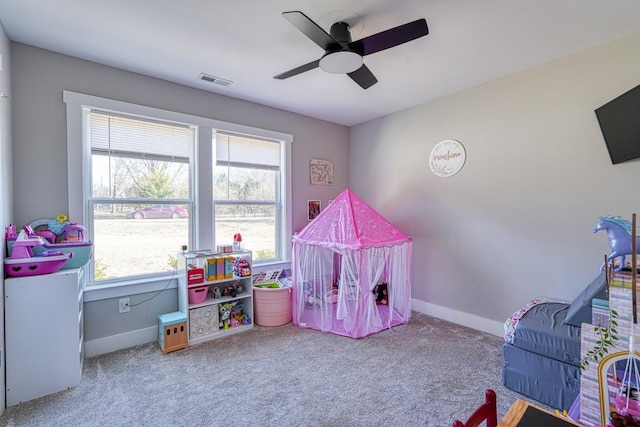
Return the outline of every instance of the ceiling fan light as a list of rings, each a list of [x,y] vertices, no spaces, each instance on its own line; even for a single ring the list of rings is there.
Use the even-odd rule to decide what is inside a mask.
[[[360,68],[363,63],[363,57],[356,52],[348,51],[338,51],[325,54],[320,60],[319,66],[323,70],[329,73],[340,74],[350,73]]]

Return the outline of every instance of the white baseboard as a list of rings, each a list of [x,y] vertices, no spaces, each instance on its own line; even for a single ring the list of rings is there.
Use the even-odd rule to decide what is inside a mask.
[[[502,337],[504,334],[504,328],[503,323],[429,303],[414,299],[412,299],[412,309],[416,311],[458,324],[488,333]],[[158,332],[157,327],[150,327],[125,333],[89,341],[85,341],[85,357],[89,358],[138,345],[156,341]]]
[[[89,341],[85,341],[85,358],[93,357],[119,350],[155,341],[158,336],[158,327],[150,327],[125,333]]]
[[[421,313],[429,315],[458,324],[488,333],[502,337],[504,336],[504,323],[488,319],[467,313],[454,310],[444,307],[418,300],[412,298],[412,309]]]

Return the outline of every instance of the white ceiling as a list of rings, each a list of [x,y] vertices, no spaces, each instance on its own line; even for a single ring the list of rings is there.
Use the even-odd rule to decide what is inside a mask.
[[[349,126],[357,124],[497,79],[640,31],[640,0],[249,0],[0,0],[0,18],[11,40],[201,89],[290,111]],[[378,83],[365,91],[345,75],[335,75],[316,69],[285,80],[272,79],[275,75],[319,58],[325,52],[280,15],[282,11],[300,10],[327,31],[333,22],[343,20],[351,25],[353,41],[420,18],[426,18],[430,35],[365,57],[365,63],[378,79]],[[233,81],[228,87],[202,82],[198,78],[201,72]]]

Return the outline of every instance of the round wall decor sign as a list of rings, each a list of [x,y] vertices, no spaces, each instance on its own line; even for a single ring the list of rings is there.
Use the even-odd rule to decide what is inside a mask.
[[[429,164],[431,169],[434,174],[440,177],[449,177],[454,175],[461,170],[464,165],[466,158],[466,152],[464,147],[459,141],[450,139],[452,140],[444,140],[435,145],[431,151],[429,159]]]

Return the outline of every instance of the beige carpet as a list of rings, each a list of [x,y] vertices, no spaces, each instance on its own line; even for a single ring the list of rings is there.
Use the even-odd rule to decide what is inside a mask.
[[[0,420],[2,426],[339,426],[450,426],[456,417],[466,418],[483,400],[486,387],[497,391],[499,417],[503,416],[509,407],[520,395],[503,387],[500,379],[502,339],[422,314],[414,313],[410,323],[358,340],[288,325],[271,328],[257,326],[246,332],[198,345],[163,356],[155,342],[85,360],[82,383],[75,388],[7,408]]]

